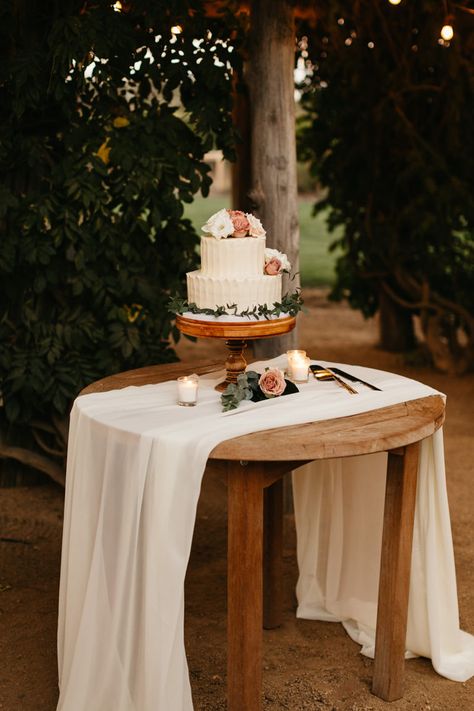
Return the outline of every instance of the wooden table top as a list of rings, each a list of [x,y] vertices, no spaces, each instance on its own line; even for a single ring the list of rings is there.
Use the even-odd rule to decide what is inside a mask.
[[[425,397],[355,415],[266,430],[263,438],[261,432],[242,436],[227,440],[216,446],[208,457],[213,460],[282,461],[305,461],[358,455],[391,450],[419,441],[431,435],[443,424],[445,409],[443,398],[438,394]],[[133,386],[158,383],[173,379],[192,370],[201,375],[223,368],[219,362],[206,362],[193,365],[180,363],[151,366],[116,374],[90,384],[82,391],[81,395]]]

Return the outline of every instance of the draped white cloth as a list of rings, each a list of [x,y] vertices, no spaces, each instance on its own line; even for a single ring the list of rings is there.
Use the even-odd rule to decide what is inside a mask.
[[[303,384],[297,394],[258,403],[243,403],[237,410],[222,414],[219,396],[213,388],[223,374],[201,377],[198,406],[189,409],[177,406],[175,381],[78,397],[72,410],[69,442],[58,625],[59,711],[189,711],[193,709],[183,638],[184,578],[189,557],[200,485],[209,452],[221,441],[255,431],[358,413],[433,394],[437,391],[412,380],[375,370],[353,366],[342,366],[383,389],[378,393],[361,386],[359,395],[351,396],[332,382]],[[349,633],[363,645],[362,653],[373,654],[385,460],[383,454],[312,464],[295,472],[294,480],[300,578],[298,584],[298,616],[342,621]],[[437,671],[450,679],[465,680],[474,674],[474,637],[459,630],[454,563],[445,482],[441,432],[423,442],[417,501],[407,644],[411,652],[431,657]],[[261,372],[266,365],[285,365],[284,356],[265,363],[254,363],[251,368]]]

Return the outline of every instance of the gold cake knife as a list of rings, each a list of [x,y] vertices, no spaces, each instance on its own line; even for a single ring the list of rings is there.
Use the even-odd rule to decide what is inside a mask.
[[[324,374],[329,374],[339,385],[345,389],[351,394],[359,394],[358,391],[353,388],[329,368],[325,366],[321,370],[317,370],[318,374],[322,374],[324,377]],[[317,378],[316,372],[314,372],[314,376]]]

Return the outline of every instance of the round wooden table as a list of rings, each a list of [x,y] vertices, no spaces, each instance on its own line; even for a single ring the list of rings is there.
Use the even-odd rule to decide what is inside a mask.
[[[280,625],[282,604],[282,478],[288,472],[311,461],[388,451],[388,461],[381,558],[375,652],[372,692],[383,700],[392,701],[403,696],[404,660],[412,541],[420,441],[434,433],[444,422],[444,402],[441,396],[433,395],[357,415],[270,430],[226,440],[213,449],[209,457],[208,466],[218,468],[228,478],[228,662],[228,710],[233,711],[259,711],[262,707],[262,627],[271,628]],[[108,377],[87,387],[81,394],[161,382],[176,378],[190,368],[179,364],[148,367]],[[195,373],[202,374],[216,370],[216,362],[194,366]]]

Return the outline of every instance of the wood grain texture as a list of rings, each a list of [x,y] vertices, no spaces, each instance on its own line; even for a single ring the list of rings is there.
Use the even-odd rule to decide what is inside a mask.
[[[267,338],[286,333],[294,329],[296,324],[296,317],[277,318],[258,321],[251,320],[230,322],[226,321],[221,322],[208,320],[193,319],[177,314],[176,317],[176,326],[184,334],[196,337],[205,338],[237,339],[251,340],[256,339]]]
[[[319,459],[350,456],[394,449],[428,437],[443,424],[445,411],[444,399],[438,394],[352,416],[267,430],[262,438],[261,433],[245,435],[222,442],[213,449],[209,456],[210,460],[237,460],[286,462],[293,460],[296,467],[299,460],[303,462]],[[222,368],[222,364],[217,362],[201,362],[194,365],[178,363],[147,367],[110,376],[89,385],[80,394],[85,394],[161,382],[179,377],[192,371],[202,375]],[[236,413],[235,417],[246,416]]]
[[[441,396],[434,395],[356,415],[267,430],[264,437],[259,434],[250,434],[225,441],[216,446],[208,456],[212,459],[237,459],[283,461],[291,459],[311,460],[351,456],[390,450],[428,437],[441,426],[444,420],[444,402]]]
[[[242,140],[236,142],[235,149],[235,160],[231,164],[232,188],[232,208],[246,212],[251,212],[252,208],[249,196],[251,185],[251,140],[250,113],[248,87],[234,75],[233,84],[233,108],[232,115],[234,127]]]
[[[412,545],[419,453],[420,444],[416,442],[406,447],[404,457],[398,453],[389,453],[385,502],[378,604],[374,668],[372,692],[386,701],[393,701],[403,696],[404,666]]]
[[[263,513],[264,464],[250,463],[246,466],[230,462],[228,469],[228,616],[227,636],[228,642],[227,684],[228,696],[228,711],[259,711],[262,707],[262,655],[263,637],[262,628],[263,606]]]
[[[282,622],[283,598],[283,480],[279,479],[264,490],[264,564],[263,587],[263,629],[273,629],[279,627]]]
[[[252,186],[250,196],[254,210],[261,220],[267,232],[267,246],[277,249],[287,254],[292,266],[292,274],[297,275],[299,271],[299,226],[297,202],[297,175],[294,90],[294,62],[295,42],[294,5],[286,0],[254,0],[251,4],[251,35],[249,43],[249,59],[246,78],[249,88],[250,102]],[[289,336],[255,344],[255,352],[258,358],[268,357],[297,346],[297,336],[294,332]],[[284,279],[284,291],[293,290],[300,284],[297,276],[288,288],[288,282]]]
[[[225,380],[218,384],[215,388],[218,392],[223,392],[231,383],[236,384],[239,376],[245,372],[247,365],[244,353],[247,345],[246,341],[241,339],[230,339],[225,341],[226,346],[228,351],[224,366],[226,371],[226,376]]]
[[[122,389],[129,386],[138,386],[150,384],[155,384],[176,379],[182,375],[188,375],[193,372],[201,375],[222,369],[222,363],[217,361],[206,361],[193,364],[174,363],[170,364],[154,365],[115,374],[94,382],[89,385],[81,391],[80,395],[100,392],[104,392],[117,389]]]

